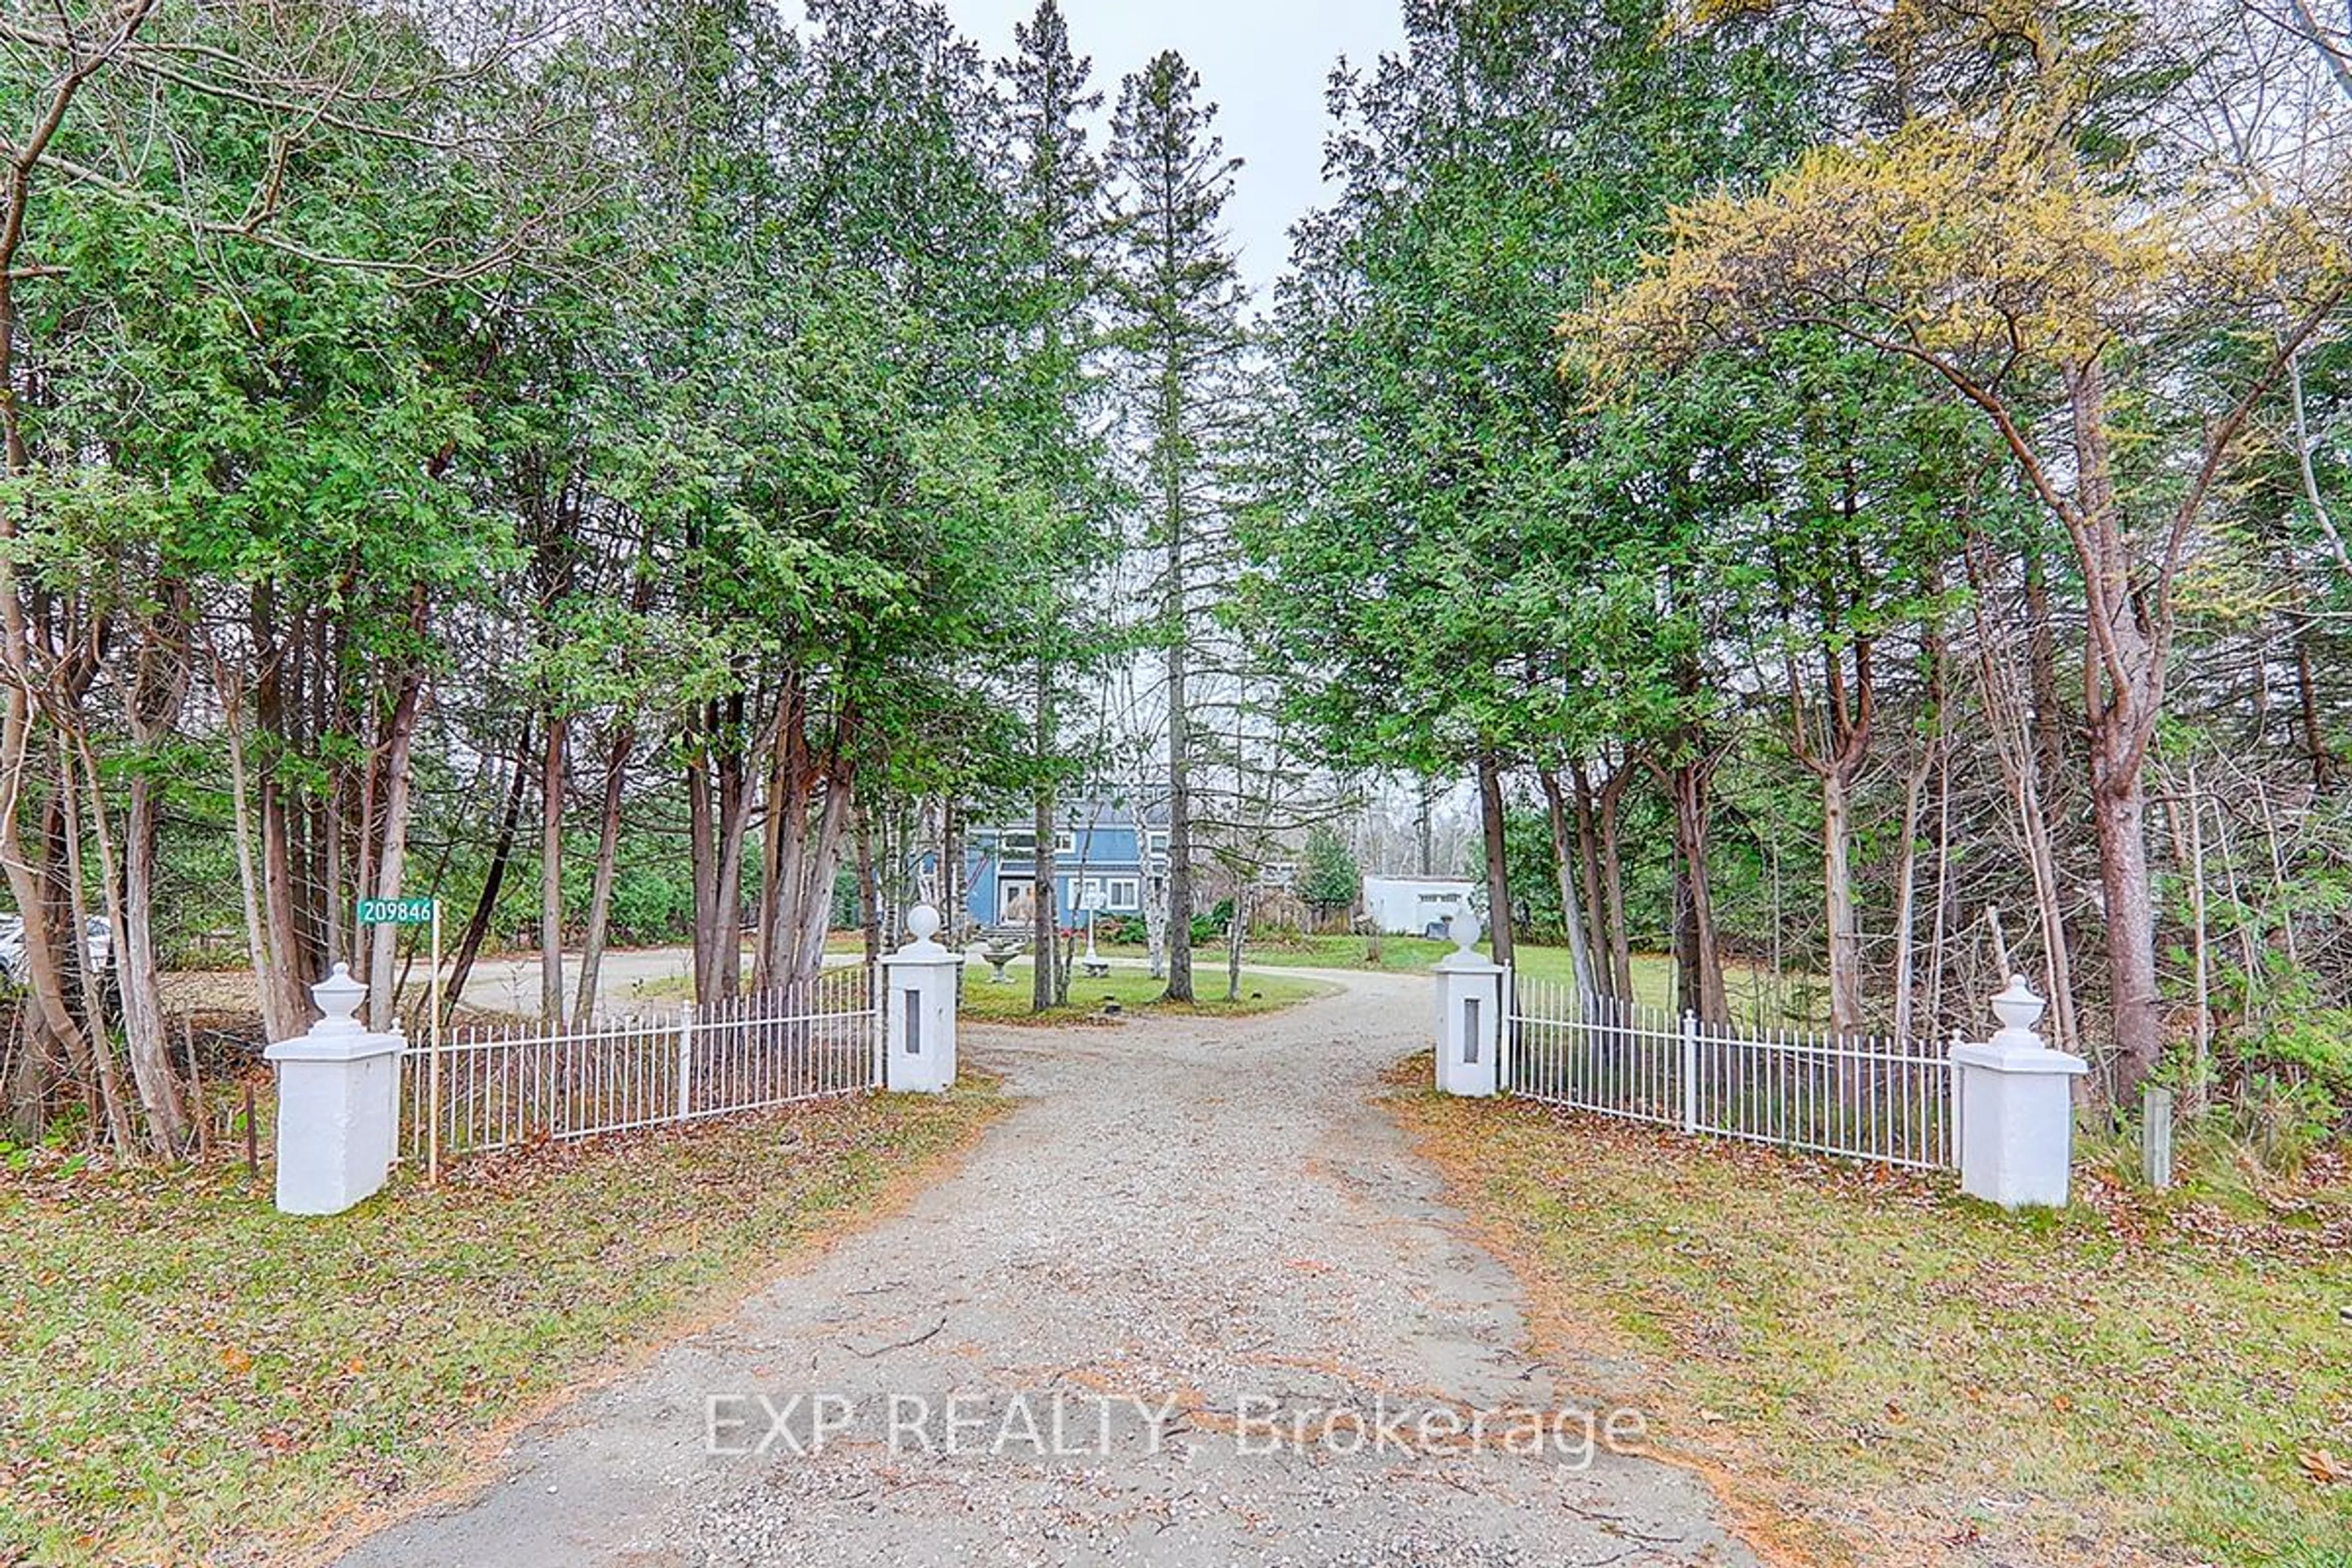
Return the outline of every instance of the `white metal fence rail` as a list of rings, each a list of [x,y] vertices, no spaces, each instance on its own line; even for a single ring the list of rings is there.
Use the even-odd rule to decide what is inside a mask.
[[[871,969],[829,969],[812,980],[657,1019],[626,1018],[574,1032],[545,1035],[530,1024],[457,1029],[438,1046],[413,1045],[403,1057],[402,1149],[412,1159],[433,1162],[458,1154],[671,1124],[876,1088],[882,1081],[877,994]]]
[[[1940,1170],[1957,1165],[1956,1079],[1948,1058],[1896,1043],[1858,1037],[1703,1026],[1696,1018],[1507,973],[1502,1085],[1511,1093],[1600,1114],[1660,1123],[1697,1134],[1717,1135],[1906,1167]]]

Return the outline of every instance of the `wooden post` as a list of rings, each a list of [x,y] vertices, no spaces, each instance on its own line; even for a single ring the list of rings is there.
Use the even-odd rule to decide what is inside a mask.
[[[2172,1185],[2173,1169],[2172,1136],[2173,1132],[2174,1096],[2168,1089],[2150,1084],[2144,1089],[2142,1132],[2141,1136],[2144,1178],[2150,1188],[2162,1192]]]

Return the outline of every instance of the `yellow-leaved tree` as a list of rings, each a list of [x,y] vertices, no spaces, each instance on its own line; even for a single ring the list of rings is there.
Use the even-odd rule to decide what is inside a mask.
[[[1627,287],[1600,290],[1562,321],[1566,372],[1622,393],[1651,368],[1716,352],[1762,353],[1787,328],[1819,326],[1927,368],[1992,426],[2027,487],[2072,542],[2084,605],[2084,708],[2110,968],[2116,1090],[2128,1094],[2158,1061],[2162,1042],[2144,776],[2165,700],[2184,568],[2196,557],[2202,522],[2253,443],[2253,423],[2305,346],[2345,331],[2352,194],[2342,140],[2311,132],[2329,113],[2330,85],[2316,60],[2254,48],[2221,11],[2179,16],[2111,5],[1827,0],[1866,28],[1876,69],[1853,127],[1754,192],[1719,192],[1675,210],[1657,250]],[[2301,117],[2295,136],[2268,135],[2281,117]]]

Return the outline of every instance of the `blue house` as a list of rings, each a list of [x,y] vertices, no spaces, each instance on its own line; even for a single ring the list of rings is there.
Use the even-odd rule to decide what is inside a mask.
[[[1082,926],[1090,901],[1100,918],[1142,913],[1146,899],[1163,889],[1168,867],[1168,835],[1163,814],[1106,803],[1083,803],[1065,809],[1055,846],[1055,904],[1059,926]],[[1032,822],[971,828],[966,839],[964,873],[968,916],[980,926],[1029,928],[1034,924],[1035,832]]]

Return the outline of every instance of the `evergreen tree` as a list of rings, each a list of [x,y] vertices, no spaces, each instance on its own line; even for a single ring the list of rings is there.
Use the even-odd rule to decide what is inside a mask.
[[[1030,402],[1030,465],[1043,489],[1042,532],[1027,553],[1034,570],[1022,599],[1031,702],[1034,926],[1033,1008],[1041,1012],[1066,1000],[1069,977],[1059,955],[1056,851],[1058,787],[1068,768],[1061,718],[1071,677],[1101,651],[1100,618],[1087,612],[1089,577],[1112,542],[1100,445],[1088,427],[1104,245],[1103,174],[1082,121],[1103,100],[1090,86],[1091,61],[1073,54],[1058,0],[1042,0],[1030,21],[1015,25],[1015,56],[997,65],[1013,144],[1011,209],[1025,315],[1019,367]]]
[[[1244,291],[1220,217],[1241,160],[1227,157],[1213,129],[1215,105],[1198,101],[1199,78],[1178,53],[1167,50],[1124,80],[1115,118],[1110,165],[1119,187],[1113,225],[1121,263],[1113,288],[1118,328],[1142,453],[1138,485],[1143,500],[1145,536],[1160,563],[1154,638],[1164,654],[1169,802],[1168,999],[1192,1002],[1192,827],[1190,663],[1202,594],[1202,555],[1220,526],[1223,503],[1216,458],[1230,430],[1233,374],[1246,342],[1241,321]]]
[[[1319,911],[1353,906],[1360,886],[1360,874],[1357,862],[1341,836],[1328,826],[1318,826],[1310,830],[1306,842],[1300,875],[1299,895],[1309,907]]]

